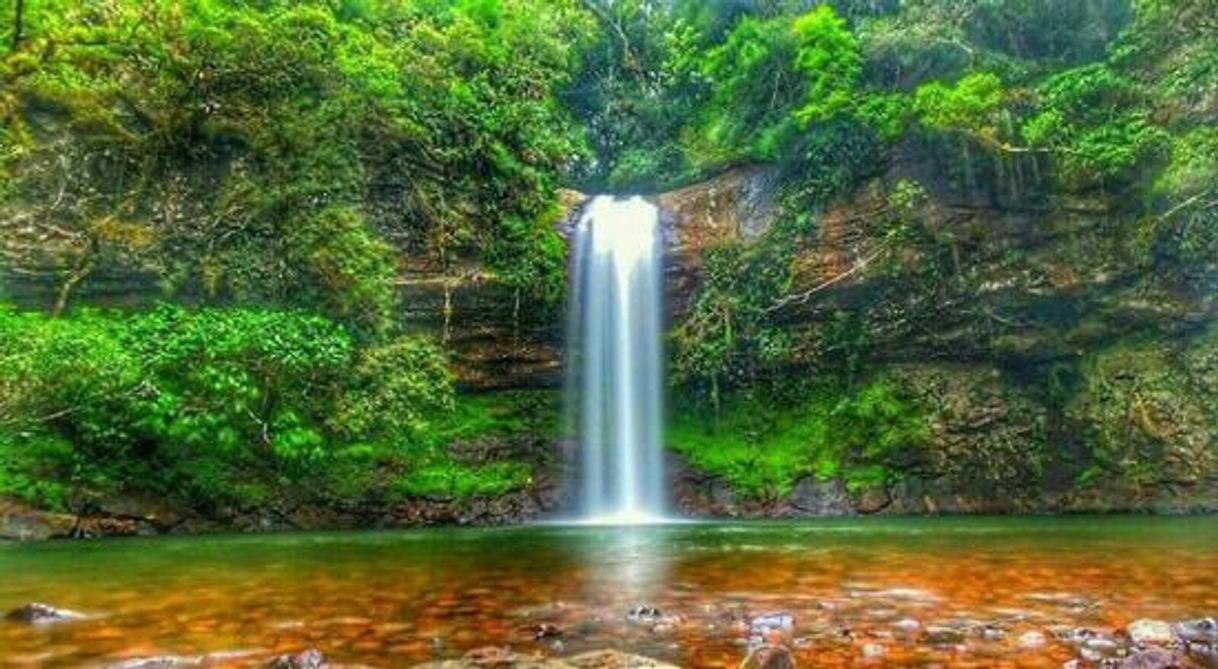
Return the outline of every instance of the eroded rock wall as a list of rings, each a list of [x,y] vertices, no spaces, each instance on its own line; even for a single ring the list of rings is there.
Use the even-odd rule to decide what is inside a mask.
[[[1120,213],[1122,204],[1100,196],[1033,199],[948,185],[924,164],[896,163],[889,173],[877,176],[818,215],[815,232],[792,259],[793,293],[809,295],[783,306],[777,317],[813,350],[826,321],[843,312],[856,314],[870,341],[861,364],[865,374],[891,376],[926,409],[933,437],[923,459],[886,489],[846,492],[838,482],[808,480],[778,504],[745,499],[716,481],[676,466],[679,505],[692,513],[715,515],[792,515],[885,512],[937,512],[1077,510],[1218,510],[1218,337],[1214,322],[1218,301],[1161,282],[1128,248],[1130,221]],[[467,389],[558,387],[562,383],[563,308],[537,319],[516,293],[471,263],[454,263],[442,269],[424,257],[401,259],[402,320],[411,328],[434,334],[451,348],[460,382]],[[775,171],[753,166],[654,197],[663,212],[667,246],[666,285],[670,324],[679,322],[697,294],[705,251],[720,244],[749,242],[764,234],[777,216]],[[888,193],[902,180],[917,181],[927,190],[914,211],[923,239],[887,241]],[[79,287],[85,299],[132,301],[156,296],[155,284],[140,275],[103,273]],[[41,263],[45,271],[10,271],[5,277],[5,295],[28,304],[47,304],[54,296],[53,270],[67,261],[50,258]],[[569,237],[586,196],[568,191],[560,232]],[[889,268],[881,273],[872,266],[882,244]]]

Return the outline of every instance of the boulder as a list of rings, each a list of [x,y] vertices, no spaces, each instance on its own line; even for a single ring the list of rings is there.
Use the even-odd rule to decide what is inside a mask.
[[[68,537],[72,535],[77,523],[76,517],[71,515],[38,510],[14,501],[0,499],[0,539],[15,540],[43,540],[53,538]]]

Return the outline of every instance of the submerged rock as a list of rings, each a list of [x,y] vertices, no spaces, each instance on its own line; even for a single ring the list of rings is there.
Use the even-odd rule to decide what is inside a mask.
[[[269,669],[327,669],[330,665],[328,659],[319,651],[315,649],[308,649],[298,654],[284,654],[274,659],[267,665]]]
[[[171,669],[183,667],[194,667],[202,665],[205,661],[202,656],[157,656],[153,657],[133,658],[106,665],[106,669]]]
[[[627,613],[627,619],[633,622],[645,622],[652,623],[657,622],[663,618],[663,614],[658,608],[647,605],[641,605],[633,608]]]
[[[793,614],[782,612],[777,613],[766,613],[753,617],[750,623],[750,630],[756,633],[760,633],[769,630],[793,630],[795,622]]]
[[[1101,635],[1094,630],[1087,628],[1056,627],[1051,630],[1054,637],[1059,641],[1073,645],[1081,646],[1089,640],[1097,638]]]
[[[1196,663],[1207,669],[1218,669],[1218,644],[1205,643],[1199,642],[1186,642],[1185,649],[1185,654]]]
[[[795,665],[793,657],[790,651],[786,646],[774,644],[766,644],[753,649],[747,656],[741,665],[741,669],[794,669]]]
[[[921,624],[917,620],[910,618],[904,618],[893,623],[894,629],[906,634],[916,633],[921,628]]]
[[[57,608],[43,603],[33,602],[19,607],[10,611],[3,617],[7,620],[31,624],[45,624],[70,621],[85,618],[84,614],[70,610]]]
[[[864,658],[869,659],[873,659],[881,657],[885,655],[887,651],[886,647],[882,644],[871,643],[862,645],[861,652]]]
[[[496,667],[504,669],[679,669],[675,666],[655,659],[625,653],[614,650],[601,650],[584,653],[567,658],[535,658],[516,654],[508,647],[489,646],[471,651],[460,659],[426,663],[415,666],[415,669],[479,669],[489,667]]]
[[[1134,650],[1119,663],[1119,669],[1173,669],[1184,666],[1180,657],[1175,653],[1162,648],[1153,647],[1151,648]]]
[[[927,644],[937,646],[947,646],[959,644],[965,642],[965,633],[960,630],[948,627],[936,626],[932,626],[926,628],[921,637],[921,642]]]
[[[535,640],[540,641],[546,639],[559,637],[563,635],[563,630],[553,623],[540,623],[528,626],[528,630],[532,635]]]
[[[578,669],[679,669],[674,665],[654,659],[613,650],[601,650],[581,654],[568,658],[564,661],[556,661],[558,667],[572,667]]]

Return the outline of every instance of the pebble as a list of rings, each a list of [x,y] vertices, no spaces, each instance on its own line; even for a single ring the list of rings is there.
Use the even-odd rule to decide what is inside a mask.
[[[861,649],[862,654],[864,658],[872,659],[880,657],[886,654],[887,650],[885,646],[881,644],[864,644]]]
[[[295,655],[287,654],[277,657],[268,664],[269,669],[327,669],[330,665],[328,659],[319,651],[315,649],[308,649]]]
[[[204,660],[200,657],[161,656],[157,657],[133,658],[106,665],[106,669],[168,669],[197,666],[201,665]]]
[[[633,607],[627,614],[627,619],[631,622],[653,624],[671,621],[675,620],[675,617],[666,616],[661,610],[653,606],[645,605]]]
[[[794,628],[794,616],[788,613],[765,613],[754,617],[750,623],[750,627],[754,632],[758,632],[769,629],[775,629],[790,630]]]
[[[538,641],[550,638],[562,636],[563,632],[558,626],[552,623],[541,623],[530,626],[528,629],[532,634],[534,639]]]
[[[994,625],[986,625],[982,627],[981,626],[979,634],[983,639],[994,641],[1004,639],[1006,636],[1006,632],[1001,628]]]
[[[1034,648],[1038,648],[1044,646],[1046,642],[1046,638],[1043,633],[1036,631],[1030,631],[1020,635],[1018,642],[1019,647],[1027,649]]]

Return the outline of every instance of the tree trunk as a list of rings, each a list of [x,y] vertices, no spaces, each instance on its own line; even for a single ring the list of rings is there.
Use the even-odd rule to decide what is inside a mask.
[[[20,44],[23,39],[25,11],[25,4],[24,0],[15,0],[14,15],[14,25],[12,39],[12,50],[15,51],[19,48]]]

